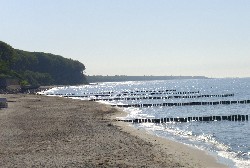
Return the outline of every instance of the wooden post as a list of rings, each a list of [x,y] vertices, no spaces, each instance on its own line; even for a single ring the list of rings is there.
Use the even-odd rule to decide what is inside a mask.
[[[228,120],[228,116],[222,116],[222,120]]]
[[[241,117],[243,116],[239,115],[238,114],[237,120],[240,121],[243,119]]]
[[[241,117],[243,122],[244,120],[245,122],[245,115],[243,115]]]

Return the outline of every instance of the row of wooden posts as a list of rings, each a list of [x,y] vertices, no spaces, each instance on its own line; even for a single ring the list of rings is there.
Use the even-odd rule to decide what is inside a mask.
[[[182,102],[177,103],[179,102],[173,103],[167,103],[151,104],[120,104],[112,105],[110,106],[121,107],[127,108],[130,107],[137,107],[141,108],[145,107],[149,107],[166,106],[189,106],[206,105],[217,105],[221,104],[225,105],[236,104],[249,104],[250,102],[250,100],[242,100],[238,101],[234,100],[235,101],[222,101],[206,102],[188,102],[180,103]]]
[[[183,96],[179,95],[172,96],[158,97],[160,96],[156,97],[151,97],[147,96],[141,97],[123,97],[107,98],[94,98],[89,101],[109,101],[126,100],[139,100],[154,99],[154,100],[157,99],[173,99],[180,98],[178,99],[185,98],[195,98],[212,97],[232,97],[235,95],[233,94],[222,94],[220,95],[181,95]]]
[[[174,89],[167,90],[169,89],[165,90],[138,90],[132,91],[128,92],[130,91],[124,91],[120,93],[140,93],[138,92],[144,93],[142,92],[147,93],[152,93],[156,92],[154,93],[167,92],[176,92],[176,90]]]
[[[171,92],[176,92],[176,90],[175,89],[172,89],[168,90],[143,90],[127,91],[123,91],[119,94],[128,94],[143,93],[154,93],[152,94],[156,93],[154,94],[158,93]],[[95,92],[97,93],[92,92],[88,93],[87,92],[85,93],[81,93],[84,95],[110,95],[115,93],[112,91],[107,91],[105,92]],[[74,94],[67,94],[70,95],[76,95]]]
[[[200,92],[198,91],[194,92],[156,92],[142,93],[144,92],[140,93],[141,92],[137,93],[125,93],[115,95],[117,96],[134,96],[149,95],[159,95],[166,94],[170,95],[168,94],[174,95],[172,94],[177,95],[181,95],[185,94],[183,95],[192,94],[197,94]]]
[[[173,91],[171,90],[167,90],[168,92],[147,92],[146,91],[144,92],[140,91],[142,92],[137,91],[139,92],[123,92],[118,94],[114,94],[113,92],[94,93],[88,93],[90,94],[84,93],[82,95],[68,94],[47,94],[50,95],[54,95],[66,97],[92,97],[90,96],[99,97],[103,97],[120,96],[141,96],[146,95],[144,96],[153,95],[166,94],[177,95],[181,95],[185,94],[183,95],[192,94],[196,94],[200,93],[199,91],[189,92],[188,91],[182,92],[169,92],[169,91]]]
[[[142,119],[135,119],[121,120],[117,120],[119,121],[135,123],[160,123],[177,122],[184,122],[199,121],[203,121],[207,122],[212,121],[220,121],[224,120],[231,121],[248,121],[248,115],[230,115],[228,116],[208,116],[198,117],[194,117],[178,118],[180,117],[174,118],[169,118],[151,119],[146,119],[148,118]]]

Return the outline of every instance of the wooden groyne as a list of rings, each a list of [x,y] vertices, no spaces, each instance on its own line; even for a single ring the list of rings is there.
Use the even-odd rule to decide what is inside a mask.
[[[117,96],[134,96],[149,95],[157,95],[168,94],[181,95],[186,94],[184,95],[191,94],[196,94],[200,93],[199,91],[191,92],[186,92],[188,91],[184,92],[178,92],[174,91],[170,92],[162,92],[160,91],[156,92],[152,92],[148,91],[150,92],[143,92],[133,93],[135,92],[127,93],[123,93],[115,95]]]
[[[48,94],[51,95],[58,95],[66,97],[86,97],[93,96],[97,97],[112,96],[116,96],[133,95],[147,95],[145,94],[139,94],[141,93],[145,93],[153,95],[156,94],[174,94],[172,93],[177,91],[175,90],[158,90],[160,91],[152,90],[138,90],[134,91],[123,91],[119,93],[116,93],[112,91],[102,92],[91,92],[87,93],[87,92],[81,94],[83,95],[75,95],[74,93],[64,94],[66,95],[60,94]],[[199,93],[199,91],[197,92],[178,92],[175,94],[180,94],[184,93],[188,94],[195,93]]]
[[[83,93],[82,95],[68,94],[47,94],[49,95],[53,95],[67,97],[92,97],[90,96],[99,97],[110,97],[114,96],[118,97],[123,96],[141,96],[156,95],[160,95],[165,94],[170,95],[168,94],[175,95],[182,95],[193,94],[197,94],[201,93],[199,91],[189,92],[188,91],[182,92],[176,92],[176,90],[165,90],[168,92],[162,91],[142,91],[126,92],[116,93],[112,92],[108,92],[92,93]]]
[[[239,104],[249,104],[250,102],[250,100],[241,100],[239,101],[222,101],[206,102],[187,102],[181,103],[183,102],[170,103],[148,104],[124,104],[120,105],[122,104],[112,105],[113,106],[118,107],[122,107],[126,108],[131,107],[138,107],[142,108],[145,107],[149,107],[166,106],[190,106],[207,105],[218,105],[222,104],[222,105]]]
[[[176,92],[176,90],[175,89],[172,89],[168,90],[137,90],[129,92],[130,91],[126,91],[120,92],[124,94],[133,93],[144,93],[142,92],[147,93],[149,93],[147,92],[152,93],[156,93],[171,92]]]
[[[168,118],[152,119],[146,118],[142,119],[138,119],[122,120],[116,120],[119,121],[135,123],[160,123],[177,122],[184,122],[201,121],[207,122],[212,121],[221,121],[225,120],[230,121],[248,121],[249,115],[231,115],[227,116],[211,116],[193,117],[188,117],[180,118],[182,117],[172,118]]]
[[[107,98],[96,98],[89,100],[92,101],[109,101],[126,100],[139,100],[154,99],[154,100],[157,99],[174,99],[191,98],[196,98],[213,97],[232,97],[235,95],[233,94],[224,94],[220,95],[185,95],[181,96],[181,95],[170,96],[158,97],[160,96],[156,97],[152,96],[152,97],[147,96],[141,97],[123,97]]]

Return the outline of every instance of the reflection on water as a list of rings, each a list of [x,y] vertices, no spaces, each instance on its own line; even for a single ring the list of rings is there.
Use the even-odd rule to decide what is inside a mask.
[[[243,79],[210,79],[155,81],[131,82],[103,83],[96,85],[78,86],[55,88],[46,92],[46,94],[69,95],[82,99],[102,99],[102,102],[113,104],[147,104],[195,102],[231,101],[250,100],[250,78]],[[234,161],[237,167],[250,167],[250,122],[214,121],[212,122],[197,122],[177,123],[155,124],[150,123],[136,124],[135,127],[142,128],[161,136],[173,139],[187,144],[191,144],[200,148],[215,152],[219,155]],[[250,115],[250,104],[237,104],[223,105],[184,106],[159,107],[127,108],[123,108],[128,114],[127,118],[153,118],[176,117],[203,116],[224,115],[232,115],[237,114],[246,115]],[[234,95],[225,97],[219,96],[206,96],[202,97],[202,95],[225,95],[232,94]],[[234,165],[230,162],[221,159],[231,167]],[[153,98],[151,97],[171,97],[169,98]]]

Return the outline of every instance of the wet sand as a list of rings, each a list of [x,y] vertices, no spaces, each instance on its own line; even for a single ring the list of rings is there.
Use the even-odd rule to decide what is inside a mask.
[[[57,97],[48,97],[37,95],[14,94],[12,95],[0,95],[7,98],[9,107],[6,109],[0,109],[0,167],[226,167],[217,163],[215,159],[204,152],[178,143],[157,137],[135,129],[126,123],[115,121],[115,116],[124,115],[124,113],[112,107],[94,102],[76,100]]]

